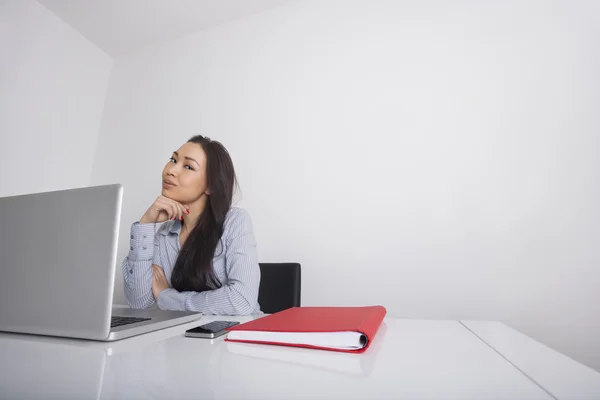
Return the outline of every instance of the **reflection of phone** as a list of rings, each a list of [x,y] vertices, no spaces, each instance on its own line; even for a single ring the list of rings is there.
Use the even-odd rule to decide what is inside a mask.
[[[227,333],[226,328],[239,324],[239,322],[233,321],[215,321],[187,330],[184,335],[187,337],[204,338],[215,338]]]

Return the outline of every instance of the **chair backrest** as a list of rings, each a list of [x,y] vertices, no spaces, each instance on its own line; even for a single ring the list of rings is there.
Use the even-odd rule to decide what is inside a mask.
[[[277,312],[296,306],[300,306],[301,302],[301,267],[299,263],[259,263],[261,274],[261,280],[259,290],[258,300],[261,310],[265,313],[271,314]]]

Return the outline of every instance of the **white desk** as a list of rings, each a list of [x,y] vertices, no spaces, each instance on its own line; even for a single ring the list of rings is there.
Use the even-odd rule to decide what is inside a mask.
[[[408,399],[412,400],[425,399],[515,399],[600,399],[600,374],[553,351],[502,324],[489,322],[409,320],[387,318],[368,351],[362,354],[350,354],[275,346],[257,345],[224,342],[222,337],[214,340],[185,338],[182,332],[196,325],[217,319],[248,321],[249,317],[225,318],[205,317],[197,322],[111,343],[105,343],[13,334],[0,334],[0,398],[55,399],[161,399],[165,398],[196,399]]]
[[[485,321],[462,321],[462,324],[522,372],[542,387],[556,399],[600,400],[600,374],[596,371],[575,361],[560,353],[552,350],[529,337],[499,322]]]

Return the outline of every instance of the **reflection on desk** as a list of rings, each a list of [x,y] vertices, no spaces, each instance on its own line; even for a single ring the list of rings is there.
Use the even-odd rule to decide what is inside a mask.
[[[364,357],[343,352],[327,351],[307,351],[302,348],[230,342],[226,343],[228,353],[243,358],[234,360],[235,363],[242,363],[246,361],[243,357],[248,357],[251,363],[256,364],[254,360],[274,361],[289,366],[301,366],[316,370],[350,375],[360,379],[370,375],[388,327],[384,321],[380,326],[376,339],[368,350],[370,356]]]
[[[47,343],[34,339],[24,340],[15,335],[7,338],[3,335],[0,340],[0,398],[13,399],[31,398],[36,399],[48,398],[77,399],[99,399],[106,363],[106,353],[95,349],[58,343]]]
[[[554,399],[551,395],[457,321],[433,321],[386,318],[370,348],[363,354],[342,353],[278,346],[225,342],[222,337],[213,340],[183,337],[184,330],[218,319],[246,321],[249,317],[204,317],[200,321],[116,342],[106,343],[0,333],[0,398],[63,399],[195,398],[200,399],[384,399],[395,398],[418,399]]]

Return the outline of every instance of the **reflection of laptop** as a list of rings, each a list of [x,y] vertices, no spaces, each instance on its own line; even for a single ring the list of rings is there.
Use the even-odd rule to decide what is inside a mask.
[[[126,399],[199,398],[206,400],[216,397],[210,395],[216,388],[223,370],[220,366],[223,350],[223,337],[214,340],[206,339],[200,341],[184,337],[183,333],[189,326],[221,318],[217,316],[203,316],[202,321],[174,327],[120,341],[104,342],[62,338],[58,337],[4,333],[0,332],[0,399]],[[202,376],[210,385],[173,385],[174,380],[196,382],[198,376]],[[192,368],[181,362],[182,357],[192,352],[191,360],[199,357],[203,360]],[[253,319],[252,315],[233,318],[242,322]]]
[[[196,320],[202,314],[182,311],[167,311],[156,309],[138,310],[112,307],[115,274],[117,270],[117,250],[123,189],[120,184],[115,184],[0,198],[0,331],[68,337],[106,341],[116,340]]]
[[[70,346],[67,341],[45,342],[31,340],[21,340],[19,337],[1,334],[0,340],[0,399],[100,399],[107,358],[105,352],[94,347]],[[57,366],[60,359],[60,367]]]

